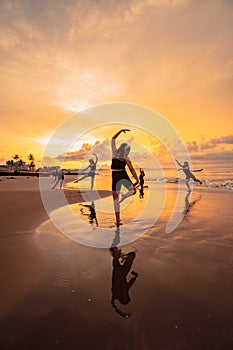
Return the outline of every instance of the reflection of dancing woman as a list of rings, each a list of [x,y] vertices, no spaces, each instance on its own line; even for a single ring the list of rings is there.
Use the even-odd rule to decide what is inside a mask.
[[[186,176],[186,183],[188,190],[188,192],[192,192],[191,191],[190,187],[189,182],[191,178],[195,181],[201,184],[203,183],[192,174],[193,171],[194,172],[199,172],[203,170],[203,169],[192,170],[192,172],[190,171],[189,165],[187,161],[185,161],[183,165],[177,160],[175,159],[178,165],[181,167],[178,171],[182,170]]]
[[[83,209],[80,209],[81,214],[87,216],[88,216],[89,222],[90,224],[94,224],[94,221],[97,227],[98,225],[98,221],[96,216],[95,205],[93,201],[92,201],[90,205],[84,204],[79,204],[80,206],[85,207],[89,209],[89,214],[87,214],[83,213]]]
[[[185,198],[185,208],[183,212],[184,215],[187,215],[191,208],[201,199],[201,195],[199,195],[199,197],[195,200],[191,202],[190,203],[189,198],[191,193],[189,190]]]
[[[62,189],[63,179],[64,181],[64,175],[62,171],[61,171],[57,173],[57,180],[53,186],[52,189],[53,189],[58,185],[56,184],[60,183],[60,189]]]
[[[126,143],[122,143],[117,150],[115,140],[122,132],[131,131],[128,129],[122,129],[116,133],[112,138],[112,162],[111,166],[112,172],[112,194],[114,202],[114,206],[116,218],[116,224],[118,227],[121,223],[120,216],[120,202],[121,202],[128,197],[134,195],[136,192],[135,186],[138,182],[138,177],[136,173],[128,156],[130,151],[130,146]],[[126,165],[127,165],[129,169],[136,181],[133,185],[125,169]],[[122,183],[128,190],[127,193],[122,195],[121,199],[119,201],[119,195]]]
[[[88,169],[90,169],[89,172],[82,177],[75,181],[74,182],[76,183],[86,178],[87,177],[91,177],[91,189],[93,189],[95,174],[96,176],[95,170],[96,172],[96,165],[98,161],[98,158],[96,154],[92,154],[96,157],[95,162],[92,158],[88,160],[90,164],[84,169],[82,170],[85,171]]]
[[[113,259],[112,285],[112,298],[111,303],[116,312],[123,317],[129,317],[130,314],[122,311],[118,308],[116,304],[117,299],[121,304],[125,305],[130,302],[129,291],[132,286],[135,282],[138,276],[138,274],[133,270],[131,273],[133,277],[127,282],[127,275],[131,268],[136,255],[136,252],[130,252],[127,254],[122,254],[122,250],[115,246],[109,249],[112,255]],[[115,233],[119,235],[118,231]]]

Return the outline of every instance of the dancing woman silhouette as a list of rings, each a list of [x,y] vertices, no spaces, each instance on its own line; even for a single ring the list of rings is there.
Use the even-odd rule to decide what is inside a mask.
[[[136,251],[129,252],[128,254],[123,254],[121,250],[114,244],[118,244],[120,240],[119,237],[119,228],[117,228],[113,242],[112,248],[111,246],[110,251],[113,258],[112,285],[112,294],[111,305],[119,315],[126,318],[130,316],[130,313],[125,312],[121,310],[116,304],[117,299],[121,304],[125,305],[129,303],[130,301],[129,291],[132,286],[135,282],[138,276],[137,272],[131,271],[132,276],[130,280],[127,280],[127,276],[132,266],[134,260],[136,256]]]
[[[190,187],[189,182],[191,178],[196,182],[199,182],[197,183],[202,184],[202,182],[193,175],[192,172],[200,172],[204,169],[191,170],[193,171],[191,171],[189,167],[189,164],[186,160],[183,165],[176,159],[175,160],[177,163],[181,168],[178,169],[178,171],[182,170],[186,176],[186,185],[188,189],[188,190],[186,191],[191,192],[191,188]]]
[[[114,202],[114,207],[116,219],[116,226],[122,225],[120,218],[120,203],[125,199],[130,196],[134,195],[137,192],[135,187],[138,183],[138,177],[129,157],[130,150],[130,146],[126,143],[122,143],[119,148],[116,148],[116,144],[115,140],[122,132],[125,133],[131,130],[127,129],[120,129],[112,138],[112,144],[111,142],[112,150],[112,162],[111,166],[112,174],[112,194]],[[136,182],[133,184],[128,175],[125,169],[126,165],[127,165]],[[128,193],[122,194],[121,199],[119,199],[120,189],[123,184],[128,190]]]
[[[77,183],[82,180],[88,177],[91,177],[91,190],[93,189],[95,176],[96,175],[95,170],[96,172],[96,165],[98,161],[98,158],[96,154],[94,152],[95,159],[96,157],[95,161],[91,158],[90,157],[89,162],[90,164],[82,171],[87,171],[85,170],[89,169],[89,172],[80,178],[73,182]]]

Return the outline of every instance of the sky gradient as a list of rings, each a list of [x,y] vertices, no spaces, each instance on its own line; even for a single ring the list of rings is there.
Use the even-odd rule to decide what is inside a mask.
[[[37,161],[41,159],[42,151],[47,139],[60,124],[77,112],[95,105],[116,101],[138,104],[155,110],[173,124],[189,147],[192,158],[197,160],[232,162],[233,128],[232,110],[233,106],[233,2],[229,0],[206,0],[202,2],[194,0],[111,0],[107,1],[95,0],[78,1],[74,0],[0,0],[0,74],[1,78],[0,91],[0,115],[1,127],[0,164],[17,153],[25,159],[30,152],[34,154]]]

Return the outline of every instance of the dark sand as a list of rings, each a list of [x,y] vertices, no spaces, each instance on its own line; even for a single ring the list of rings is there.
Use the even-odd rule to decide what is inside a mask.
[[[37,178],[22,178],[10,179],[2,178],[0,185],[1,216],[0,277],[1,282],[0,301],[0,350],[11,349],[81,349],[184,350],[231,350],[233,346],[233,296],[232,212],[233,196],[229,191],[195,190],[193,197],[197,199],[200,191],[202,197],[192,207],[179,227],[170,234],[165,234],[166,211],[154,228],[152,233],[122,248],[125,252],[136,251],[132,267],[139,275],[129,292],[130,302],[126,305],[116,302],[120,311],[131,313],[127,319],[119,315],[111,305],[112,291],[112,257],[108,249],[99,249],[86,247],[69,240],[54,228],[52,223],[46,223],[46,231],[35,232],[36,227],[48,218],[41,202]],[[80,193],[70,191],[67,195],[70,202],[82,200]],[[121,278],[116,279],[121,285]]]

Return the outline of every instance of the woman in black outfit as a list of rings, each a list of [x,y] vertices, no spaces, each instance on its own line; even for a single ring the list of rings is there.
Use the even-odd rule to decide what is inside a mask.
[[[112,194],[114,202],[114,207],[116,218],[116,226],[121,225],[120,214],[120,202],[121,202],[128,197],[134,195],[136,192],[135,186],[138,184],[138,177],[134,168],[128,156],[130,151],[130,146],[126,143],[122,143],[118,149],[116,148],[116,144],[115,140],[122,132],[126,133],[130,129],[122,129],[116,133],[112,138],[112,163],[111,167],[112,171]],[[136,181],[133,185],[125,169],[126,165],[127,165],[129,169]],[[128,189],[127,193],[122,195],[119,201],[119,195],[120,191],[122,184]]]

